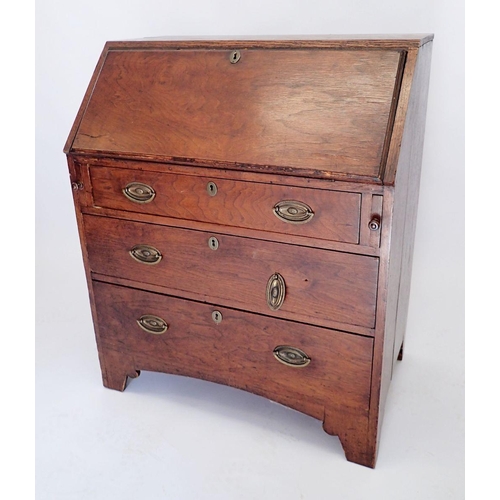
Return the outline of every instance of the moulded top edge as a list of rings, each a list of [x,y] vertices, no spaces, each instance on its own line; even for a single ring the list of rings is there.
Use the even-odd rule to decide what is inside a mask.
[[[213,48],[230,44],[234,46],[260,46],[268,48],[278,47],[295,48],[303,47],[332,48],[338,47],[359,48],[417,48],[434,39],[434,34],[386,34],[384,35],[293,35],[271,36],[226,36],[160,37],[153,37],[137,39],[111,41],[107,43],[108,48],[151,48],[175,46],[179,48],[190,48],[203,46]]]

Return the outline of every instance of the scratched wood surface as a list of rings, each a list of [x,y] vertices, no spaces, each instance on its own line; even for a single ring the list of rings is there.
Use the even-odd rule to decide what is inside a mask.
[[[72,149],[140,155],[157,155],[173,159],[189,159],[252,165],[278,166],[282,169],[295,168],[318,173],[325,172],[376,178],[380,171],[400,60],[400,50],[242,50],[239,62],[231,64],[229,50],[158,50],[154,51],[112,50],[108,53],[73,143]]]
[[[134,370],[152,370],[191,376],[237,387],[273,399],[322,420],[325,406],[355,408],[366,414],[368,410],[371,366],[372,339],[281,320],[274,319],[230,309],[98,282],[94,282],[97,317],[100,324],[99,343],[103,348],[130,354],[135,360]],[[311,358],[310,364],[301,368],[287,366],[275,359],[273,349],[281,344],[301,349]],[[144,314],[156,315],[169,325],[164,334],[152,334],[138,327],[137,320]],[[213,310],[222,314],[222,321],[217,325],[212,318]],[[123,389],[123,379],[127,374],[122,365],[121,379],[115,389]],[[112,384],[116,377],[110,377],[108,385]]]
[[[359,237],[360,207],[361,197],[359,193],[348,193],[270,184],[245,182],[227,179],[221,179],[216,176],[192,176],[155,172],[147,172],[128,169],[91,167],[90,172],[93,199],[96,206],[141,213],[160,215],[171,217],[294,235],[306,236],[357,244]],[[292,224],[275,215],[274,206],[281,201],[296,201],[307,204],[314,214],[306,223]],[[130,200],[124,195],[123,190],[132,181],[146,184],[154,189],[155,195],[152,201],[146,204],[140,204]],[[216,191],[210,194],[207,185],[214,182]]]
[[[400,359],[407,316],[432,35],[393,37],[356,37],[295,40],[170,40],[107,42],[65,145],[70,171],[104,385],[119,390],[141,370],[163,371],[219,382],[262,395],[322,420],[325,431],[339,436],[348,460],[374,468],[385,404],[395,359]],[[314,219],[302,226],[287,225],[271,213],[278,197],[304,202],[314,210]],[[281,365],[271,354],[277,344],[296,346],[312,358],[304,370]],[[151,204],[137,205],[123,197],[124,182],[152,183],[157,196]],[[285,301],[278,311],[269,309],[265,295],[268,278],[278,271],[286,283]],[[165,318],[170,327],[164,335],[149,335],[137,326],[137,315],[154,314]],[[135,261],[128,252],[137,244],[148,244],[161,251],[162,260],[154,266]],[[220,189],[215,197],[207,196],[206,183],[213,180]],[[210,316],[215,307],[223,314],[223,323],[216,325]],[[238,49],[242,58],[234,65],[228,60],[232,51]],[[379,218],[381,228],[372,232],[367,222]],[[208,246],[211,236],[219,240],[216,251]]]
[[[175,290],[192,291],[201,300],[216,299],[225,305],[242,308],[255,312],[328,326],[341,323],[356,325],[368,329],[374,327],[378,265],[377,258],[281,244],[228,235],[147,224],[96,216],[85,215],[84,220],[90,268],[94,273],[126,278],[139,282],[160,285]],[[286,296],[282,307],[276,311],[271,310],[266,301],[266,287],[269,279],[276,271],[282,275],[286,284]],[[148,244],[161,252],[163,258],[155,265],[144,264],[133,259],[128,252],[138,244]],[[208,239],[216,236],[219,245],[217,251],[209,248]]]

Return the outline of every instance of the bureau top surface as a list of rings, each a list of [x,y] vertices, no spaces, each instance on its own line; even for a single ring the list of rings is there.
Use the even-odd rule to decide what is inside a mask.
[[[397,37],[277,39],[184,40],[152,39],[107,43],[100,59],[65,147],[65,153],[98,154],[139,159],[263,171],[273,171],[308,176],[381,182],[390,143],[407,53],[432,39],[430,35],[406,35]]]
[[[192,45],[200,43],[206,46],[212,43],[216,46],[226,43],[241,42],[246,45],[254,43],[259,45],[266,44],[267,48],[273,45],[279,45],[284,47],[301,46],[306,46],[310,44],[314,47],[361,47],[404,48],[417,47],[433,40],[434,35],[429,33],[420,34],[358,34],[350,35],[342,34],[306,35],[285,35],[279,36],[275,35],[245,36],[201,36],[177,37],[171,36],[149,37],[131,40],[108,42],[114,46],[130,44],[160,42],[191,44]]]

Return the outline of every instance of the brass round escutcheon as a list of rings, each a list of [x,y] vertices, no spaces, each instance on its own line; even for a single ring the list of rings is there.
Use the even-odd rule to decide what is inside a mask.
[[[373,216],[368,225],[369,229],[373,231],[376,231],[380,229],[381,221],[379,217],[377,216]]]

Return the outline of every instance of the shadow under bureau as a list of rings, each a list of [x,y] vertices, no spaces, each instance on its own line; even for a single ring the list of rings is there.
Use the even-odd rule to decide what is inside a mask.
[[[183,40],[157,39],[106,43],[65,147],[68,161],[104,386],[120,390],[143,369],[200,378],[250,391],[322,420],[325,431],[339,437],[348,460],[374,468],[385,400],[396,359],[402,358],[409,294],[432,40],[432,34],[377,37],[330,37],[299,39]]]

